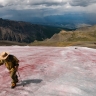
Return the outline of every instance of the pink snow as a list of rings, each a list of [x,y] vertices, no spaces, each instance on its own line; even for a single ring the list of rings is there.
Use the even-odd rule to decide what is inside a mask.
[[[6,51],[16,56],[20,61],[19,71],[18,71],[20,75],[19,79],[20,81],[15,89],[11,89],[10,87],[11,85],[11,81],[9,73],[5,65],[0,66],[0,96],[95,96],[96,94],[96,49],[89,48],[85,47],[79,47],[74,46],[68,47],[42,47],[31,46],[33,47],[27,46],[0,46],[0,54],[2,51]]]

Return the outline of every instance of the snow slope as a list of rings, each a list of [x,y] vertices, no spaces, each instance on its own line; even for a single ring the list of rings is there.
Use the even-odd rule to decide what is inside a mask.
[[[8,71],[5,67],[4,65],[0,66],[0,96],[96,96],[96,49],[93,49],[85,47],[43,47],[39,47],[19,46],[1,46],[0,49],[0,54],[2,51],[6,51],[10,53],[11,54],[13,54],[18,57],[20,61],[19,72],[21,77],[18,78],[20,79],[18,80],[23,81],[18,83],[16,88],[15,89],[11,89],[10,87],[11,81]],[[24,84],[24,88],[23,86]]]

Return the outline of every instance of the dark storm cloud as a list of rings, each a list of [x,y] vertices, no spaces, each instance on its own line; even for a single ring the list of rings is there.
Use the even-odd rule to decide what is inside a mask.
[[[66,4],[66,2],[62,2],[62,0],[15,0],[17,1],[9,0],[3,0],[5,1],[2,0],[1,5],[6,7],[7,6],[11,6],[15,5],[13,6],[19,5],[23,6],[23,5],[27,6],[28,5],[32,6],[35,5],[43,5],[47,6],[58,5]]]
[[[81,6],[85,7],[92,4],[96,3],[96,0],[71,0],[70,2],[71,6]]]
[[[2,5],[0,5],[0,8],[5,7]]]
[[[66,14],[66,12],[73,13],[77,12],[80,13],[84,12],[85,14],[85,12],[88,13],[86,12],[92,13],[96,13],[95,11],[96,7],[96,0],[0,0],[0,17],[5,18],[17,20],[27,20],[25,19],[29,20],[33,18],[34,17],[41,17],[39,18],[46,16],[55,15],[59,15]]]
[[[1,7],[6,6],[10,6],[14,5],[14,6],[19,5],[23,6],[24,5],[28,6],[27,5],[33,6],[34,5],[43,5],[47,6],[58,5],[64,5],[69,2],[69,4],[71,4],[73,6],[84,6],[82,7],[87,6],[91,4],[96,3],[96,0],[15,0],[17,1],[9,0],[1,0],[0,2],[0,6],[3,6]]]

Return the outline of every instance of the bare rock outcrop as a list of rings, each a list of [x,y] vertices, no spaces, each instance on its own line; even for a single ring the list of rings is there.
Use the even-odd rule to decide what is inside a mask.
[[[25,42],[29,43],[34,41],[35,40],[42,40],[46,38],[46,35],[43,30],[45,28],[42,26],[38,25],[25,22],[13,21],[9,20],[5,20],[1,18],[0,21],[0,40],[17,41],[15,42]]]

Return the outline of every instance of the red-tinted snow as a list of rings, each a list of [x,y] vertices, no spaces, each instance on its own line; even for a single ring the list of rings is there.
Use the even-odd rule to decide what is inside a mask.
[[[41,47],[17,46],[1,46],[0,49],[0,54],[2,51],[6,51],[16,56],[20,61],[19,72],[20,76],[18,80],[23,81],[18,83],[16,88],[15,89],[11,89],[10,87],[11,85],[11,81],[10,76],[8,71],[5,67],[4,65],[0,66],[0,96],[95,96],[96,94],[96,49],[94,49],[83,47]],[[23,86],[24,84],[24,88]]]

